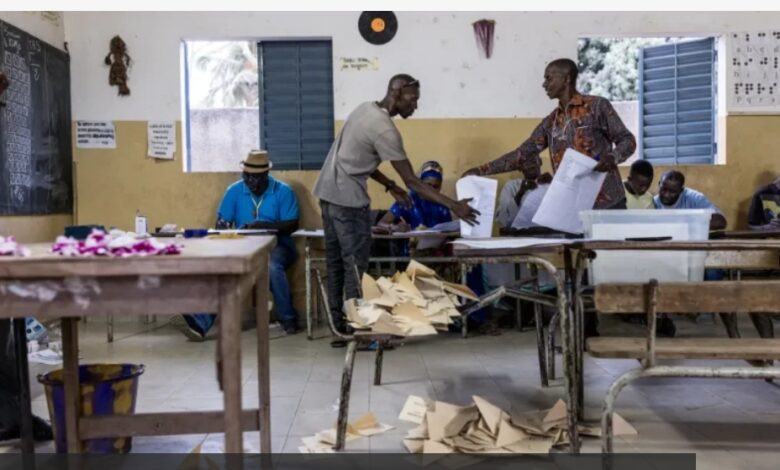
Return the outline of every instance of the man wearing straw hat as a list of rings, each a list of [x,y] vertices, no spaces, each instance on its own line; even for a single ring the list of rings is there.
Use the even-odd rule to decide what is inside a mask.
[[[336,326],[343,332],[347,328],[342,309],[344,298],[358,298],[358,280],[354,273],[356,268],[362,274],[367,269],[371,242],[370,199],[367,188],[368,177],[379,183],[399,201],[408,205],[411,201],[406,191],[377,169],[383,161],[390,161],[406,186],[424,199],[444,205],[458,217],[473,225],[479,212],[468,206],[468,200],[456,201],[443,195],[417,177],[406,155],[401,136],[391,118],[398,115],[405,119],[415,112],[420,95],[420,82],[407,74],[397,74],[390,79],[385,97],[379,101],[366,102],[358,106],[348,117],[339,135],[333,143],[316,183],[313,192],[320,200],[325,236],[328,283],[328,301]],[[344,346],[343,342],[337,340],[331,343],[335,347]]]
[[[218,210],[216,228],[221,229],[237,228],[242,229],[270,229],[276,231],[277,243],[271,254],[269,277],[277,319],[287,334],[294,334],[298,332],[298,315],[293,306],[286,271],[294,262],[297,257],[295,245],[290,235],[299,228],[299,206],[293,190],[289,185],[272,177],[269,172],[272,166],[268,154],[265,150],[251,150],[245,160],[241,162],[242,179],[231,184],[227,189]],[[190,339],[202,341],[215,320],[215,315],[185,315],[186,327],[183,331]]]

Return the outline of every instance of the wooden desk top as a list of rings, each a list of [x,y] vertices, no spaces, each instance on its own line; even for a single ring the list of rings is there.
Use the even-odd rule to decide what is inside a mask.
[[[0,256],[0,279],[39,278],[56,278],[76,276],[92,277],[182,275],[235,275],[246,274],[258,269],[263,255],[269,252],[277,244],[274,236],[256,236],[239,239],[216,240],[212,239],[192,239],[160,240],[168,243],[174,242],[183,246],[181,254],[174,255],[139,257],[68,257],[50,253],[51,243],[25,245],[32,250],[32,257],[22,257]]]
[[[601,241],[595,240],[589,240],[576,241],[570,245],[574,249],[601,250],[647,250],[670,251],[680,250],[693,251],[760,251],[765,250],[780,251],[780,240],[761,240],[724,239],[720,240],[684,241],[637,241],[605,240]]]

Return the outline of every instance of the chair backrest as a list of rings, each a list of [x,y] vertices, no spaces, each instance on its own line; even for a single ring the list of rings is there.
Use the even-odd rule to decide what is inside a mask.
[[[758,281],[724,281],[677,283],[657,283],[656,311],[666,313],[730,312],[745,313],[775,313],[780,311],[780,280],[762,280]],[[595,306],[599,313],[612,314],[647,313],[649,306],[651,284],[600,284],[595,287]]]

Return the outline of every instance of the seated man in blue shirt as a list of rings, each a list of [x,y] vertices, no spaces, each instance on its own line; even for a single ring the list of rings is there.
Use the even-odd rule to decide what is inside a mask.
[[[702,193],[691,188],[685,187],[685,177],[681,172],[674,170],[669,170],[663,174],[659,182],[659,192],[654,198],[654,204],[656,209],[710,209],[714,210],[710,223],[710,230],[722,230],[726,228],[727,222],[720,209],[716,206]]]
[[[299,207],[295,194],[289,185],[270,176],[268,170],[272,167],[265,150],[252,150],[245,161],[241,162],[243,172],[242,179],[231,184],[227,189],[218,210],[216,228],[221,229],[237,228],[242,229],[276,229],[277,244],[271,253],[270,266],[270,285],[277,317],[285,332],[290,335],[299,332],[298,316],[293,306],[286,271],[293,263],[297,257],[295,245],[290,235],[299,228]],[[215,321],[215,314],[184,315],[187,328],[184,332],[190,339],[202,340]]]

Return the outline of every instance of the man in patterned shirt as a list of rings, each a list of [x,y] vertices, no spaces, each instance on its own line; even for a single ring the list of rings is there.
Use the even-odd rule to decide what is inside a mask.
[[[569,59],[556,59],[545,68],[543,87],[548,97],[558,100],[558,107],[537,126],[529,138],[517,148],[490,162],[466,171],[464,175],[491,175],[517,170],[526,159],[539,155],[545,149],[549,147],[553,171],[557,170],[568,147],[599,161],[594,170],[608,173],[594,205],[595,209],[617,209],[626,207],[625,191],[616,165],[631,157],[636,147],[635,138],[625,126],[608,100],[597,96],[582,95],[576,90],[577,65]]]

